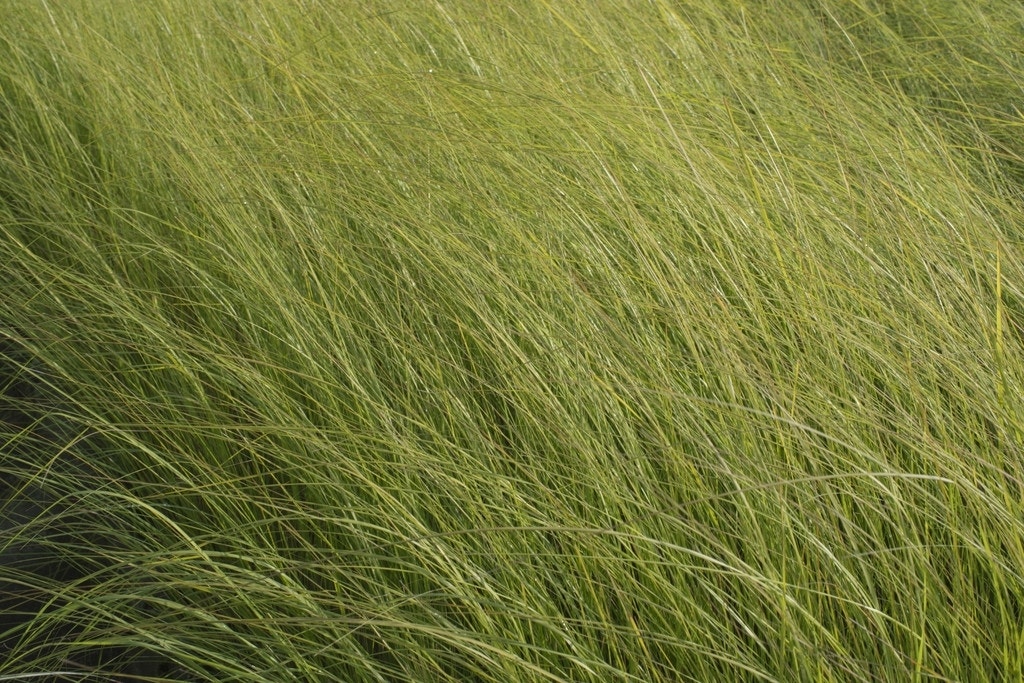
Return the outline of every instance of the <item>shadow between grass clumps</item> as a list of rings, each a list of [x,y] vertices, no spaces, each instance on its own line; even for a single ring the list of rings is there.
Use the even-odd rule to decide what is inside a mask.
[[[82,435],[69,420],[43,365],[19,348],[14,340],[0,338],[0,436],[3,440],[4,461],[0,471],[0,664],[19,670],[19,661],[34,662],[33,676],[42,675],[53,681],[93,679],[120,680],[117,676],[192,680],[168,658],[136,647],[90,645],[95,628],[77,622],[72,602],[76,594],[98,588],[97,577],[118,570],[108,558],[113,556],[110,540],[99,537],[82,518],[102,513],[84,506],[73,486],[96,480],[96,474],[85,464],[101,445],[99,437]],[[93,548],[93,553],[83,552],[83,548]]]

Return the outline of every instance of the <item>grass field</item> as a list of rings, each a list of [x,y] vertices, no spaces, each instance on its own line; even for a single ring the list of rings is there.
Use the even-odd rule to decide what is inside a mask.
[[[1024,6],[1016,0],[571,0],[455,1],[0,0],[0,581],[0,681],[347,681],[358,682],[1021,681],[1024,668]]]

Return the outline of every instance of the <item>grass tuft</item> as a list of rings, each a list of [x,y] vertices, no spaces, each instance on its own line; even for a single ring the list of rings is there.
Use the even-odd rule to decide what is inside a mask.
[[[555,0],[532,3],[343,2],[52,3],[5,3],[0,56],[0,679],[180,681],[992,681],[1024,678],[1024,404],[1024,116],[1024,11],[1016,1],[634,2]]]

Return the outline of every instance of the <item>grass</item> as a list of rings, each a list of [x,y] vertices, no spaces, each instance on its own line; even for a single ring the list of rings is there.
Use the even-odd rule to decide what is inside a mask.
[[[567,0],[522,3],[452,2],[32,2],[0,2],[0,453],[0,681],[992,681],[1024,678],[1024,241],[1024,9],[1009,0],[845,0],[621,3]]]

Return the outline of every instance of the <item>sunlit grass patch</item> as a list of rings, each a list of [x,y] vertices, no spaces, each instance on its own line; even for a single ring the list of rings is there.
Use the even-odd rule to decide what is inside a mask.
[[[1024,666],[1021,483],[1022,288],[1021,10],[1011,2],[747,3],[605,2],[453,3],[125,3],[112,0],[71,8],[43,1],[9,8],[0,35],[0,505],[0,679],[409,681],[1014,680]]]

